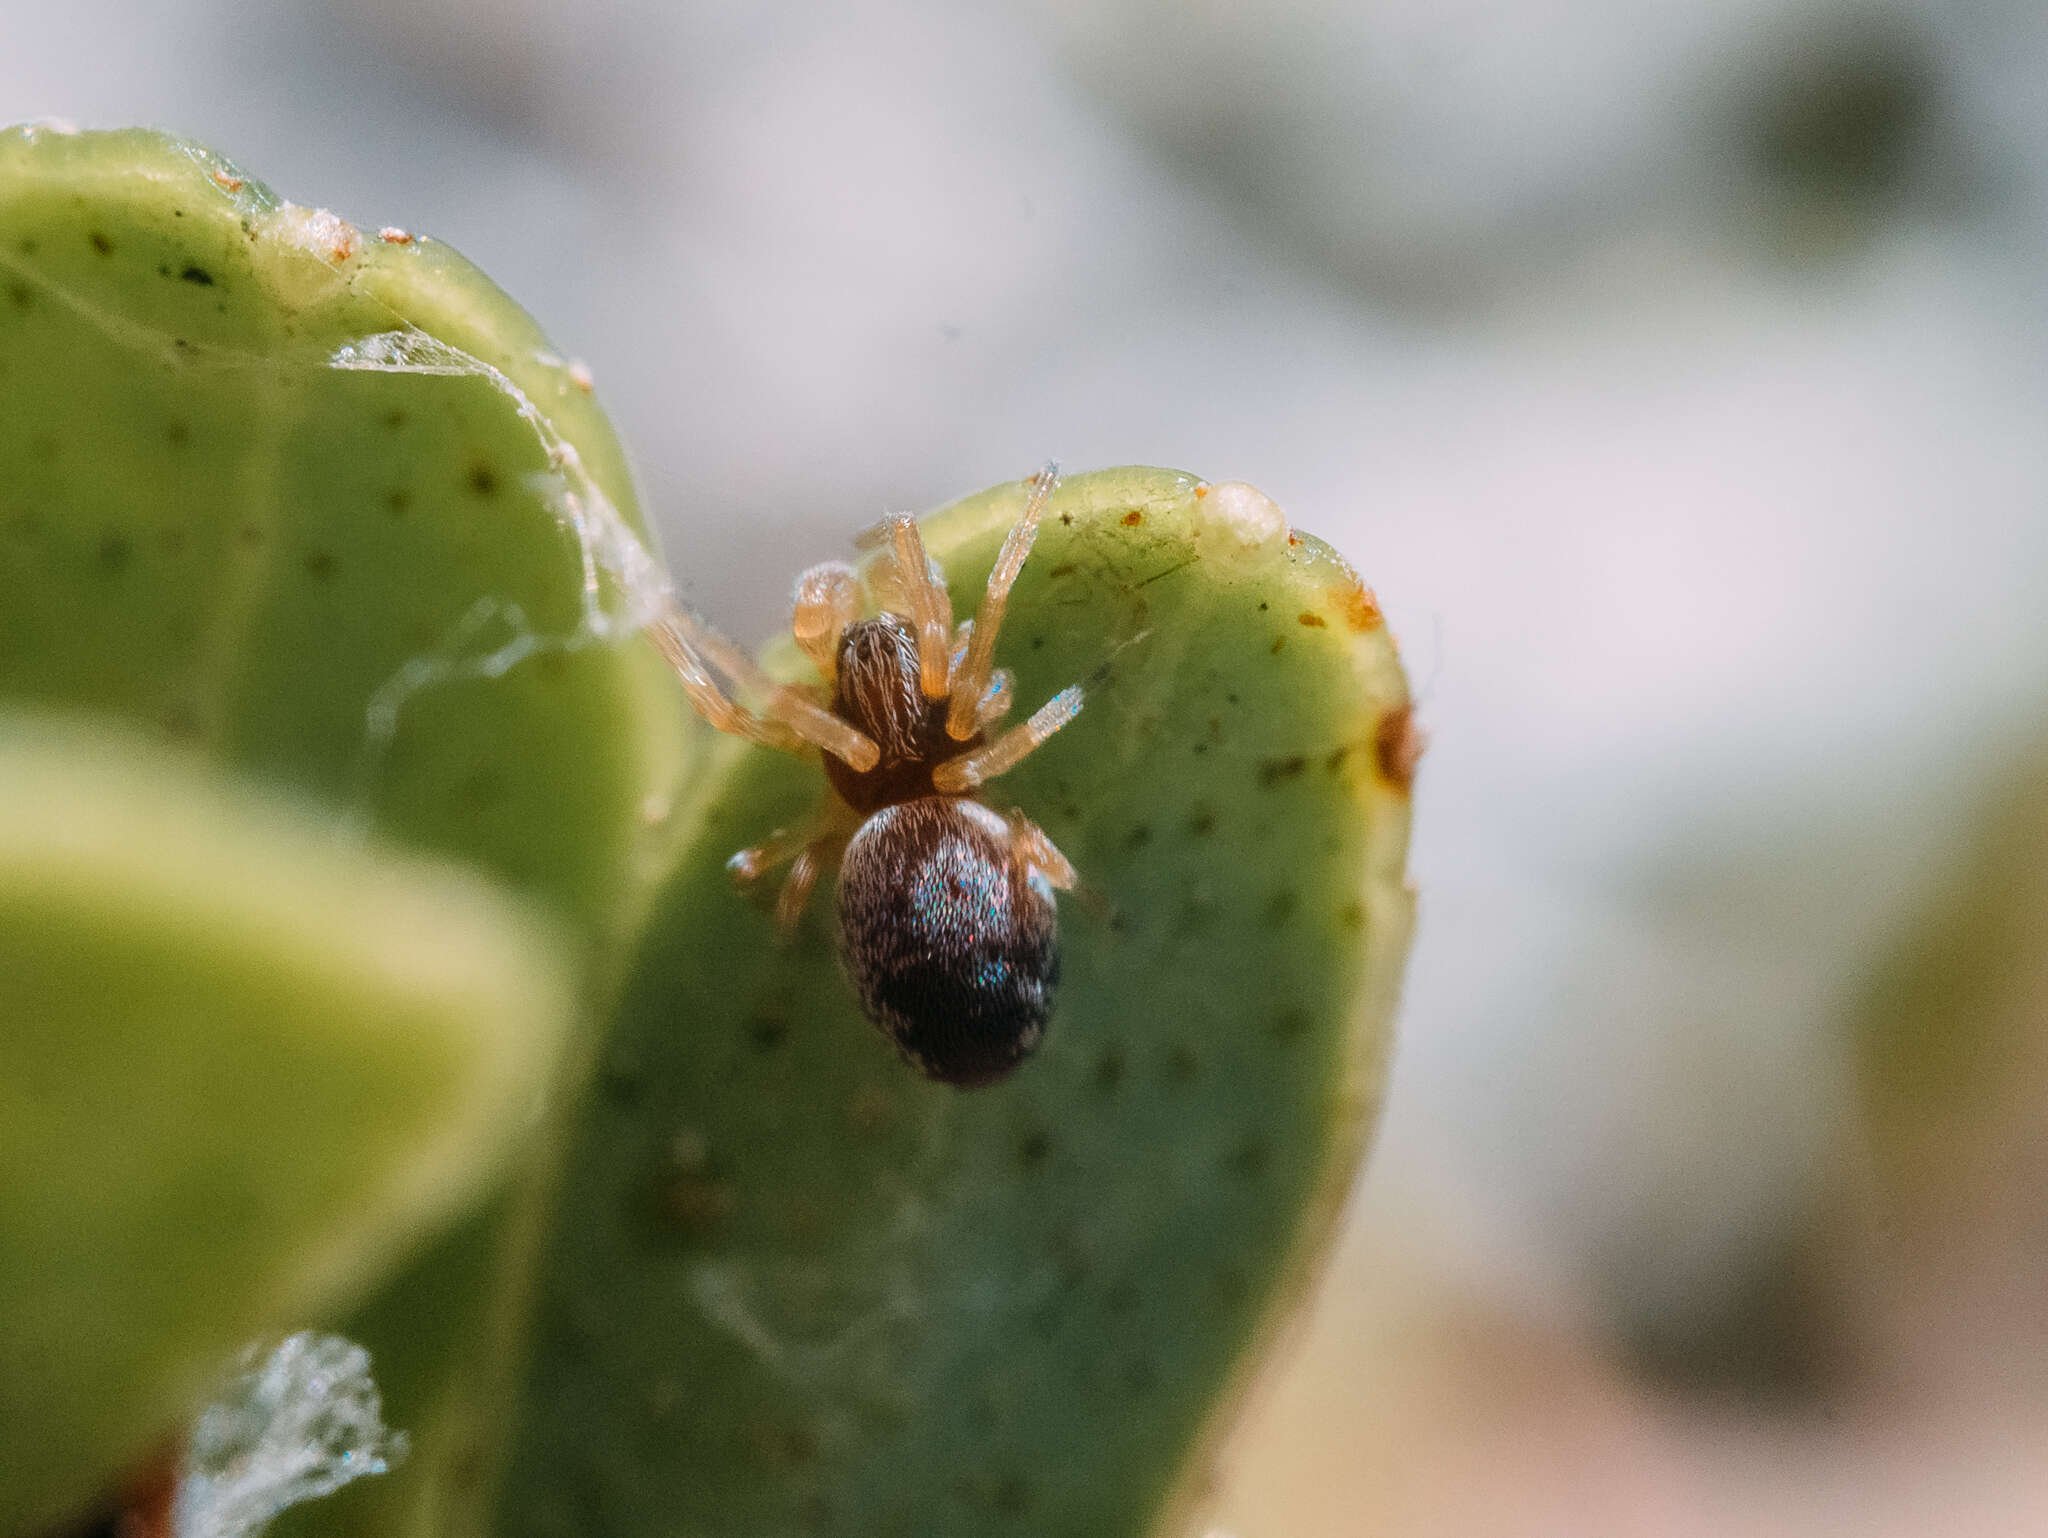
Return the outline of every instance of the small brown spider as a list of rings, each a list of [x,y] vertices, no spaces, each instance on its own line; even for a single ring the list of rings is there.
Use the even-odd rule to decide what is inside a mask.
[[[727,866],[743,884],[789,865],[774,911],[785,933],[795,927],[821,870],[836,859],[840,958],[866,1013],[911,1063],[936,1080],[963,1087],[992,1083],[1014,1070],[1041,1040],[1059,974],[1056,889],[1073,889],[1077,873],[1044,832],[1018,812],[997,813],[973,798],[979,787],[1017,764],[1081,710],[1081,687],[1065,688],[1022,723],[988,739],[1011,706],[1012,675],[992,664],[1010,588],[1027,558],[1058,474],[1050,464],[1032,480],[1024,509],[1005,539],[975,616],[955,627],[947,588],[910,514],[893,516],[874,533],[888,548],[869,575],[882,611],[861,619],[861,582],[852,567],[835,561],[810,568],[795,583],[792,635],[825,679],[823,689],[773,682],[742,650],[677,608],[652,632],[696,708],[716,728],[781,750],[822,753],[828,793],[811,821],[734,855]],[[733,689],[759,697],[758,711],[737,704]]]

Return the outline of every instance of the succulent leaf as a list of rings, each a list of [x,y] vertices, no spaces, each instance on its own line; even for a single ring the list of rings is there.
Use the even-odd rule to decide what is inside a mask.
[[[299,806],[279,805],[129,731],[55,726],[0,718],[0,1274],[0,1532],[29,1532],[81,1506],[129,1457],[165,1436],[245,1341],[328,1308],[469,1202],[519,1143],[533,1135],[539,1094],[574,1014],[575,950],[560,925],[461,869],[336,839]]]
[[[671,849],[664,816],[696,742],[670,677],[637,632],[664,593],[618,446],[588,387],[510,300],[445,245],[292,205],[211,152],[159,134],[0,130],[0,705],[124,724],[134,736],[99,756],[156,765],[167,828],[210,818],[232,832],[251,794],[288,794],[307,855],[304,892],[288,889],[286,833],[229,838],[278,889],[278,912],[313,913],[350,866],[432,854],[498,889],[481,897],[553,936],[504,979],[539,978],[529,1002],[486,980],[460,1005],[420,998],[421,1062],[449,1115],[501,1073],[483,1056],[440,1061],[495,1019],[530,1098],[561,1069],[559,1013],[599,1000]],[[402,1236],[319,1203],[364,1204],[361,1186],[322,1175],[346,1128],[245,1115],[234,1076],[199,1069],[257,1054],[260,1002],[298,1011],[319,971],[317,934],[291,942],[299,983],[262,992],[259,914],[190,961],[153,949],[155,840],[92,854],[106,883],[132,874],[135,893],[103,892],[104,948],[160,962],[162,996],[188,1001],[156,1110],[167,1126],[150,1161],[112,1159],[62,1276],[85,1278],[98,1254],[104,1321],[35,1331],[35,1372],[9,1370],[0,1419],[0,1534],[68,1488],[81,1502],[185,1413],[204,1344],[226,1358],[255,1331],[320,1321],[276,1317],[292,1256],[259,1254],[263,1239],[298,1251],[317,1230],[334,1286],[292,1294],[332,1320],[455,1214],[447,1204],[417,1207]],[[463,1306],[402,1321],[366,1306],[373,1356],[401,1385],[393,1415],[441,1410],[517,1286],[503,1231],[479,1241],[476,1218],[404,1273],[430,1297],[463,1278]],[[0,1060],[0,1097],[22,1094],[30,1072],[107,1068],[149,1017],[140,980],[114,1012],[89,973],[49,963],[38,976],[74,989],[6,1022],[41,1053]],[[254,1221],[220,1253],[251,1285],[224,1285],[165,1231],[179,1210],[148,1201],[222,1159],[214,1128],[245,1137],[224,1174],[275,1176],[258,1195],[300,1226]],[[393,1002],[365,984],[268,1024],[342,1057],[353,1020],[373,1064]],[[67,1139],[93,1139],[89,1086],[74,1086],[79,1120],[56,1119],[10,1150],[0,1180],[59,1191]],[[33,1458],[11,1415],[67,1384],[65,1455]],[[430,1149],[425,1120],[409,1131],[358,1117],[354,1168]],[[186,1322],[153,1341],[129,1271],[154,1243],[167,1244],[160,1318]],[[467,1198],[510,1178],[525,1147],[498,1135],[476,1142]],[[0,1263],[0,1315],[31,1321],[36,1290],[61,1273]],[[0,1256],[32,1254],[26,1196],[0,1210]],[[224,887],[203,897],[235,915],[242,874],[213,860],[186,872]],[[89,911],[51,909],[49,945],[87,946]],[[427,1434],[394,1486],[428,1485],[446,1460]],[[393,1117],[426,1092],[388,1063]],[[27,918],[55,877],[23,875],[13,891]],[[220,989],[219,1040],[204,1037],[203,987]],[[468,947],[459,903],[447,939],[453,966]],[[360,956],[371,941],[339,931],[335,957]],[[112,1106],[137,1087],[118,1076],[101,1087]],[[143,792],[113,788],[106,816]]]
[[[1349,568],[1250,488],[1131,468],[1063,482],[1015,593],[998,660],[1015,671],[1020,714],[1075,681],[1089,690],[1082,716],[989,792],[1039,822],[1080,870],[1088,893],[1063,903],[1064,981],[1045,1045],[999,1087],[964,1093],[921,1079],[863,1019],[836,962],[828,893],[785,946],[765,906],[733,891],[725,857],[802,816],[820,792],[819,768],[728,740],[717,751],[680,870],[659,899],[573,1151],[544,1267],[534,1360],[497,1530],[511,1538],[702,1533],[1143,1535],[1185,1511],[1201,1455],[1268,1330],[1322,1249],[1375,1107],[1411,905],[1402,874],[1415,743],[1402,673],[1375,603]],[[960,603],[979,587],[1026,490],[1013,483],[934,515],[924,532]],[[795,649],[771,656],[785,676],[803,676]]]

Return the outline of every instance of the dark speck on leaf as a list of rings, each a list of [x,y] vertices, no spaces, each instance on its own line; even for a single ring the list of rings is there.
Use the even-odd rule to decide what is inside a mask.
[[[111,574],[118,574],[126,569],[132,557],[132,545],[127,536],[119,534],[109,534],[103,538],[98,551],[99,562],[104,570]]]
[[[96,230],[89,233],[89,240],[94,250],[103,257],[110,256],[113,251],[113,245],[109,238],[102,232]]]
[[[1227,1159],[1227,1167],[1232,1174],[1247,1178],[1255,1177],[1263,1171],[1269,1157],[1269,1146],[1263,1137],[1253,1134],[1242,1139],[1232,1150]]]
[[[200,286],[213,286],[215,279],[209,271],[196,265],[187,265],[180,274],[181,280]]]
[[[481,496],[495,495],[498,485],[496,472],[487,464],[479,463],[472,466],[468,475],[468,483],[472,491]]]
[[[1043,1131],[1035,1130],[1020,1137],[1017,1147],[1017,1156],[1020,1167],[1027,1171],[1034,1171],[1044,1164],[1050,1150],[1050,1140]]]
[[[305,569],[309,576],[318,581],[327,581],[333,576],[337,562],[332,554],[324,551],[314,551],[307,555],[304,562]]]
[[[1122,1082],[1126,1069],[1126,1060],[1121,1047],[1112,1046],[1104,1049],[1098,1058],[1095,1069],[1095,1082],[1098,1090],[1106,1094],[1115,1092]]]
[[[1301,775],[1307,767],[1307,758],[1301,754],[1288,757],[1272,759],[1262,762],[1258,772],[1261,785],[1270,788]]]

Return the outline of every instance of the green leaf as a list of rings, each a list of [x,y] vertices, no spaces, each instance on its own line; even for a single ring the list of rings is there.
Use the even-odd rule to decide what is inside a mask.
[[[598,407],[521,311],[453,250],[429,239],[388,240],[287,202],[206,150],[150,132],[62,134],[21,128],[0,132],[0,697],[115,714],[238,770],[319,798],[379,836],[451,855],[557,905],[595,939],[615,938],[633,915],[648,836],[642,806],[673,782],[680,735],[674,687],[633,633],[660,597],[620,451]]]
[[[574,950],[560,925],[456,868],[336,838],[303,808],[241,790],[187,756],[108,729],[54,728],[0,716],[0,1345],[0,1532],[34,1531],[71,1513],[129,1458],[174,1426],[237,1347],[357,1295],[367,1278],[467,1204],[534,1125],[541,1094],[574,1010]]]
[[[560,931],[532,964],[588,1013],[607,997],[674,841],[667,815],[697,742],[672,677],[637,633],[662,594],[619,447],[581,372],[555,355],[528,317],[448,246],[293,206],[210,151],[152,132],[66,134],[37,128],[0,131],[0,703],[127,724],[137,760],[174,750],[193,795],[275,789],[367,860],[406,852],[444,857],[542,909]],[[476,1217],[428,1256],[408,1256],[431,1232],[424,1209],[405,1236],[344,1257],[347,1224],[336,1226],[331,1314],[402,1262],[432,1310],[364,1309],[363,1336],[416,1435],[407,1470],[385,1482],[408,1501],[465,1451],[433,1429],[459,1400],[485,1394],[498,1327],[515,1315],[520,1269],[505,1230]],[[38,1375],[8,1387],[72,1380],[82,1395],[116,1383],[69,1362],[115,1348],[135,1352],[115,1403],[76,1408],[75,1424],[101,1430],[45,1459],[55,1433],[6,1437],[18,1461],[0,1479],[0,1520],[112,1475],[187,1411],[202,1331],[151,1343],[139,1326],[91,1324],[98,1343],[58,1328],[38,1339]],[[232,1126],[252,1140],[236,1157],[294,1185],[293,1125],[219,1116],[233,1083],[179,1073],[161,1111],[190,1138],[161,1147],[162,1174],[219,1157],[210,1128]],[[89,1234],[107,1271],[130,1267],[162,1234],[139,1169],[121,1165],[93,1195]],[[137,1022],[56,1001],[70,1038],[51,1042],[52,1062],[97,1063]],[[221,1289],[211,1344],[224,1353],[273,1320],[276,1298]],[[518,1211],[516,1148],[493,1142],[499,1214]],[[222,1254],[260,1275],[259,1237],[297,1244],[282,1228],[256,1226]],[[360,1123],[362,1159],[385,1159],[392,1137],[372,1119]],[[30,1242],[0,1207],[0,1255],[24,1256]],[[31,1064],[0,1061],[0,1096],[20,1093]],[[180,1048],[197,1064],[241,1047],[195,1039]],[[241,876],[217,862],[206,866],[233,900]],[[177,956],[162,955],[167,989],[185,988]]]
[[[828,887],[791,945],[725,875],[726,856],[801,816],[822,792],[818,767],[726,740],[715,757],[681,868],[658,902],[573,1151],[545,1264],[534,1359],[497,1529],[511,1538],[664,1535],[1133,1535],[1152,1532],[1191,1499],[1192,1475],[1272,1324],[1303,1286],[1349,1183],[1376,1103],[1411,903],[1402,877],[1414,743],[1403,676],[1376,606],[1347,565],[1249,489],[1137,468],[1076,477],[1060,487],[1014,596],[997,660],[1015,670],[1020,713],[1076,681],[1089,691],[1083,714],[990,792],[1043,825],[1097,896],[1063,900],[1064,983],[1039,1054],[1001,1086],[965,1094],[922,1080],[863,1019],[836,963]],[[944,511],[924,527],[964,609],[1024,496],[1013,483]]]

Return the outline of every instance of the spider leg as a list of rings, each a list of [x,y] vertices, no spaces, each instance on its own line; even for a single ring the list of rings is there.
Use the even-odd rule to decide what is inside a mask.
[[[977,713],[977,727],[986,730],[1007,715],[1013,703],[1014,677],[1009,669],[997,668],[992,673],[989,685]]]
[[[1080,883],[1078,872],[1046,834],[1020,812],[1010,811],[1005,818],[1011,830],[1013,855],[1029,869],[1044,875],[1049,884],[1059,890],[1074,890]]]
[[[779,722],[766,719],[742,707],[727,694],[700,653],[685,639],[683,631],[672,619],[665,618],[648,627],[651,640],[678,676],[689,699],[700,715],[715,729],[785,751],[800,752],[805,744],[797,734]]]
[[[750,885],[768,873],[795,860],[819,840],[822,830],[821,819],[814,817],[795,828],[776,830],[760,843],[735,853],[726,862],[727,869],[737,884]]]
[[[829,804],[796,827],[776,830],[762,843],[736,853],[727,862],[727,869],[740,886],[747,888],[782,865],[790,867],[774,903],[775,923],[785,939],[792,935],[804,911],[820,874],[844,849],[850,830]]]
[[[977,714],[990,683],[995,646],[1011,588],[1033,545],[1042,512],[1058,482],[1057,466],[1049,463],[1032,479],[1024,509],[1004,540],[977,611],[967,656],[951,679],[947,732],[961,742],[972,736],[977,728]]]
[[[963,794],[1015,766],[1080,712],[1084,693],[1078,684],[1061,691],[1024,721],[979,750],[938,764],[932,775],[933,787],[944,794]]]
[[[914,516],[899,513],[888,520],[897,587],[917,637],[921,691],[928,700],[947,697],[953,639],[953,620],[949,595],[943,578],[928,557]]]
[[[819,844],[813,843],[797,855],[777,897],[774,910],[777,927],[785,939],[791,936],[800,920],[824,863]]]
[[[870,769],[879,761],[879,749],[871,739],[793,686],[776,683],[743,651],[687,611],[673,606],[650,630],[657,647],[676,670],[693,704],[714,727],[786,751],[800,751],[805,743],[832,753],[860,772]],[[715,680],[713,667],[733,684],[762,696],[765,702],[759,715],[737,704]]]
[[[815,665],[829,687],[835,681],[838,646],[844,629],[857,617],[859,606],[859,582],[852,567],[842,562],[826,562],[809,568],[797,579],[793,594],[792,632],[795,641]]]

